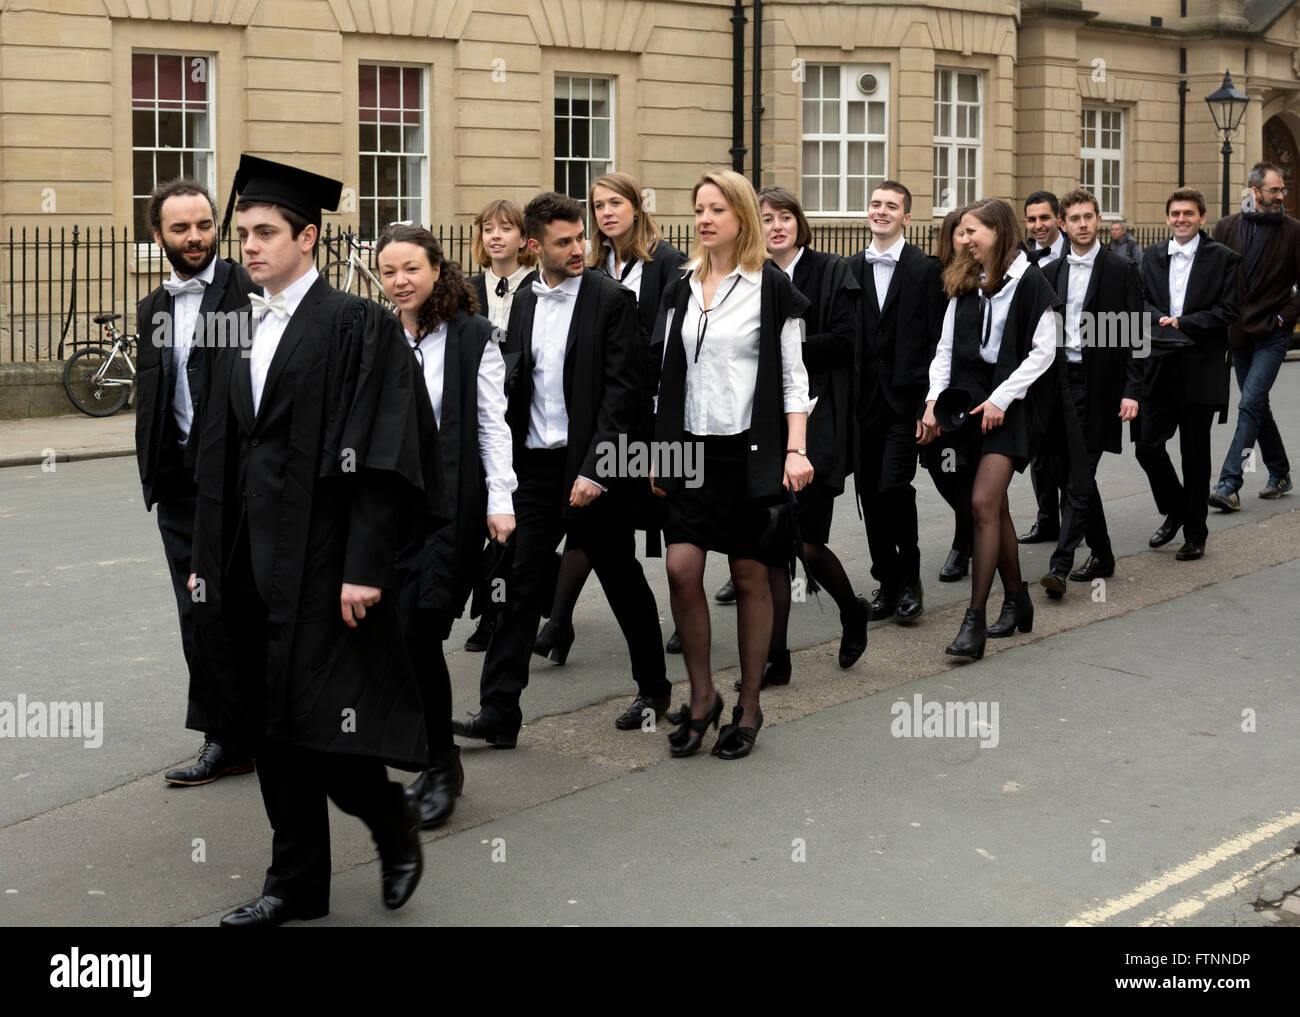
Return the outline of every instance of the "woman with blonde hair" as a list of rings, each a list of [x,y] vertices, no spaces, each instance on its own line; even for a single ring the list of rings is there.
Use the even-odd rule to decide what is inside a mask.
[[[1023,471],[1040,442],[1055,391],[1056,307],[1060,304],[1054,289],[1020,249],[1020,224],[1010,205],[1000,199],[983,199],[970,205],[960,220],[966,241],[966,256],[958,256],[944,271],[944,288],[950,298],[935,356],[930,367],[930,386],[922,422],[921,444],[928,444],[942,433],[934,408],[941,395],[951,391],[972,407],[957,429],[968,433],[957,438],[976,467],[972,496],[974,551],[970,604],[957,637],[945,652],[952,656],[982,659],[987,636],[1032,630],[1033,607],[1020,570],[1017,539],[1009,511],[1008,490],[1013,472]],[[1001,575],[1005,593],[1004,611],[993,633],[986,624],[986,606],[995,570]]]
[[[736,172],[718,170],[704,174],[693,190],[696,238],[689,273],[665,292],[656,331],[664,334],[664,360],[656,414],[655,440],[684,452],[688,444],[702,450],[702,471],[688,483],[680,476],[656,474],[651,483],[667,496],[666,544],[671,604],[691,685],[689,711],[670,741],[672,756],[688,756],[699,750],[708,727],[719,723],[724,702],[713,686],[710,667],[710,618],[702,579],[707,551],[727,554],[737,598],[737,625],[742,687],[730,721],[720,732],[712,754],[729,759],[749,755],[761,727],[760,684],[771,638],[773,615],[767,568],[788,563],[793,555],[787,492],[802,490],[814,477],[805,446],[809,383],[802,356],[802,321],[807,303],[768,255],[757,198],[749,181]]]

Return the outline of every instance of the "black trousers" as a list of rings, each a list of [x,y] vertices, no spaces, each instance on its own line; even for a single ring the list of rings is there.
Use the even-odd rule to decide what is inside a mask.
[[[453,620],[447,612],[419,608],[407,603],[408,590],[404,587],[402,593],[402,612],[406,645],[424,708],[430,758],[436,760],[455,747],[451,725],[452,697],[449,673],[444,652],[444,641]],[[413,601],[416,595],[413,590],[408,597]],[[418,576],[414,585],[418,589]]]
[[[1032,486],[1037,502],[1037,513],[1036,522],[1040,529],[1050,532],[1059,530],[1062,523],[1061,499],[1060,495],[1068,480],[1059,473],[1058,464],[1049,454],[1038,454],[1031,459],[1030,473]]]
[[[859,467],[855,479],[863,508],[864,521],[872,560],[871,574],[888,592],[919,579],[920,561],[916,493],[912,485],[917,465],[916,420],[898,415],[882,400],[879,408],[872,417],[861,422]]]
[[[1096,483],[1096,471],[1103,452],[1086,447],[1083,432],[1083,422],[1086,418],[1087,396],[1082,365],[1069,364],[1062,377],[1063,393],[1062,408],[1066,421],[1066,435],[1063,448],[1056,449],[1057,475],[1067,477],[1064,508],[1061,517],[1061,533],[1050,563],[1052,570],[1072,570],[1076,550],[1085,537],[1092,554],[1100,558],[1114,558],[1101,498]]]
[[[520,696],[528,683],[529,664],[543,607],[553,596],[553,557],[560,540],[568,536],[570,546],[585,550],[628,645],[632,676],[642,697],[661,698],[669,695],[672,687],[667,678],[657,604],[635,554],[633,520],[613,488],[574,516],[564,517],[570,491],[565,482],[565,448],[546,450],[524,450],[514,463],[519,485],[514,497],[516,520],[514,557],[505,611],[486,652],[481,680],[481,712],[484,719],[508,730],[521,726]]]
[[[924,447],[921,453],[922,460],[937,490],[954,513],[955,523],[952,550],[968,555],[973,554],[974,530],[971,501],[975,470],[962,450],[944,447],[934,443]]]
[[[1203,544],[1208,536],[1208,496],[1211,478],[1211,428],[1216,408],[1186,399],[1181,355],[1176,352],[1160,358],[1150,368],[1153,372],[1139,417],[1140,437],[1135,447],[1136,457],[1147,474],[1158,511],[1182,523],[1186,541]],[[1166,442],[1178,432],[1183,479],[1181,483],[1166,449]]]
[[[327,797],[346,813],[363,819],[382,855],[395,853],[405,843],[408,815],[402,785],[388,780],[384,763],[376,758],[318,752],[264,737],[252,740],[264,808],[273,831],[271,863],[261,893],[290,901],[297,907],[311,909],[328,907],[331,867]],[[268,624],[268,610],[256,592],[246,535],[241,530],[224,583],[223,598],[224,620],[236,658],[240,697],[248,706],[250,726],[265,732],[265,721],[258,707],[265,695]]]
[[[192,477],[187,473],[176,473],[158,483],[155,513],[172,582],[179,620],[184,655],[188,666],[192,666],[194,615],[194,602],[187,585],[192,570],[191,559],[197,490]]]

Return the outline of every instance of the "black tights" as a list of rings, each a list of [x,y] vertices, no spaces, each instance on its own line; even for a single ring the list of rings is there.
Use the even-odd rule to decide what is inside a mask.
[[[592,567],[586,554],[581,548],[564,551],[559,572],[549,621],[553,626],[562,629],[571,625],[574,608],[584,586],[592,571]]]
[[[1008,490],[1014,470],[1013,460],[1007,456],[992,453],[983,455],[979,461],[973,485],[971,507],[974,524],[974,551],[972,563],[971,609],[982,611],[986,609],[995,570],[1000,574],[1006,592],[1019,591],[1023,585],[1018,558],[1018,544],[1009,510]]]
[[[838,607],[843,620],[856,606],[856,596],[841,562],[826,545],[804,542],[803,548],[809,576],[828,592]],[[773,607],[773,623],[770,653],[771,658],[787,650],[787,634],[791,603],[791,586],[787,570],[783,568],[768,568],[768,579]]]

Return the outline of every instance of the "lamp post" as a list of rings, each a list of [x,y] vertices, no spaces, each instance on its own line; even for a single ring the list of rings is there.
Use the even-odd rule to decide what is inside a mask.
[[[1229,72],[1225,72],[1222,85],[1217,91],[1206,97],[1216,128],[1223,138],[1221,152],[1223,156],[1222,201],[1222,216],[1229,215],[1230,191],[1230,157],[1232,153],[1230,138],[1239,125],[1250,98],[1233,87]]]

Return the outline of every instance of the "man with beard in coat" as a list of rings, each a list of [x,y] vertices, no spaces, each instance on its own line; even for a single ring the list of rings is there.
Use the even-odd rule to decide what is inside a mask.
[[[260,898],[224,916],[223,927],[269,926],[328,914],[331,869],[326,798],[366,823],[379,850],[384,905],[400,908],[414,891],[423,869],[418,824],[399,783],[388,781],[384,763],[415,771],[429,765],[424,715],[395,610],[396,549],[431,521],[440,493],[440,462],[431,408],[395,318],[372,303],[333,290],[313,268],[322,208],[336,208],[342,184],[299,169],[244,155],[235,179],[236,224],[247,269],[265,295],[250,295],[251,346],[213,359],[205,381],[205,414],[197,465],[198,509],[195,524],[196,667],[188,725],[252,742],[266,812],[273,830],[272,860]]]
[[[216,258],[216,207],[205,187],[196,180],[180,178],[159,185],[150,198],[149,217],[154,239],[172,266],[172,275],[139,303],[136,326],[151,338],[139,344],[137,371],[136,452],[146,508],[155,508],[178,610],[183,650],[188,670],[193,668],[193,599],[185,585],[190,574],[195,509],[194,454],[198,442],[199,402],[207,341],[213,330],[207,327],[214,314],[228,313],[244,305],[254,286],[244,268],[234,261]],[[250,773],[254,765],[249,747],[220,741],[207,734],[195,764],[166,772],[163,779],[172,785],[206,785],[225,775]]]

